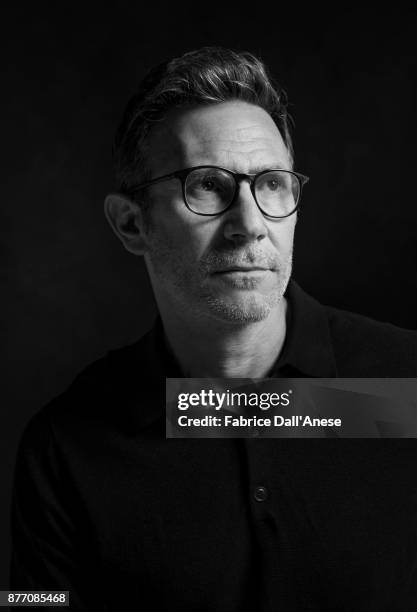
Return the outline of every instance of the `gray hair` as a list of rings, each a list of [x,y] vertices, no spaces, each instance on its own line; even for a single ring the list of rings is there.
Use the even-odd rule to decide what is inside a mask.
[[[286,146],[291,160],[293,160],[293,147],[289,127],[290,117],[287,111],[287,101],[285,92],[273,82],[263,62],[248,52],[238,52],[218,47],[204,47],[163,63],[152,69],[139,84],[137,92],[129,101],[116,134],[113,151],[116,186],[119,191],[128,192],[138,184],[150,178],[146,162],[148,146],[148,135],[153,124],[164,119],[170,110],[189,106],[219,103],[234,100],[241,100],[261,107],[271,116],[278,128]]]

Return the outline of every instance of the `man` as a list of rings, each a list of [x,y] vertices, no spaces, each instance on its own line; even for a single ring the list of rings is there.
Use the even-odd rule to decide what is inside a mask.
[[[173,60],[150,72],[127,107],[115,143],[117,191],[105,199],[105,215],[116,234],[131,253],[145,258],[160,316],[153,329],[137,343],[108,355],[85,370],[65,393],[33,417],[23,434],[17,461],[13,507],[12,589],[68,589],[73,610],[225,610],[414,610],[417,606],[417,557],[415,443],[402,440],[224,440],[165,440],[165,377],[416,377],[417,334],[322,306],[290,280],[294,233],[304,176],[294,171],[292,147],[283,93],[273,87],[263,64],[250,54],[206,47]]]

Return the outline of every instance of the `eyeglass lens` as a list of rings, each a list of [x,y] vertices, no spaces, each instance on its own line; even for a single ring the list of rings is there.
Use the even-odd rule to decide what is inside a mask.
[[[234,176],[223,170],[214,168],[203,168],[194,170],[188,175],[185,185],[185,194],[189,207],[197,213],[214,214],[222,212],[232,201],[235,195],[236,185]],[[274,170],[260,175],[256,179],[254,189],[258,204],[264,213],[277,217],[289,215],[293,212],[297,205],[300,193],[300,185],[296,176],[284,171]]]

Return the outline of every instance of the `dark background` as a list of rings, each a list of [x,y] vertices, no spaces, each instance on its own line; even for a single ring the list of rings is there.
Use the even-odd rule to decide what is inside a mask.
[[[59,4],[56,12],[15,10],[2,18],[5,66],[2,72],[2,201],[0,222],[2,303],[5,320],[1,433],[0,477],[2,486],[0,513],[0,590],[7,587],[9,547],[9,500],[17,441],[28,418],[47,401],[64,389],[83,367],[110,349],[132,342],[150,326],[155,309],[143,263],[123,250],[107,225],[102,212],[103,197],[111,187],[111,141],[120,115],[139,78],[155,63],[203,45],[218,44],[259,54],[289,94],[290,110],[295,119],[296,169],[310,176],[296,233],[294,277],[320,301],[405,327],[416,328],[417,278],[415,273],[417,214],[415,198],[416,98],[415,14],[393,11],[380,15],[355,11],[304,14],[298,5],[271,13],[267,6],[231,9],[178,7],[169,9],[155,5],[152,11],[137,4],[126,7],[119,4],[86,13],[86,7],[68,9]]]

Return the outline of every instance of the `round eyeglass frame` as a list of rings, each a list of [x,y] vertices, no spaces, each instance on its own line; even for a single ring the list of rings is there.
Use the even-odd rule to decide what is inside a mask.
[[[181,180],[183,200],[186,207],[193,213],[202,216],[218,216],[226,212],[234,204],[240,183],[244,180],[248,180],[252,194],[256,204],[263,215],[275,219],[280,219],[288,217],[295,213],[298,208],[300,203],[303,186],[309,181],[309,177],[294,171],[281,168],[274,168],[266,169],[258,173],[254,174],[237,173],[222,167],[210,165],[201,165],[179,170],[166,175],[160,176],[140,184],[132,189],[126,190],[126,195],[133,196],[140,191],[154,184],[175,178]],[[186,193],[186,182],[188,177],[193,171],[201,169],[211,169],[209,168],[224,171],[233,177],[235,182],[235,188],[233,196],[229,204],[222,211],[214,213],[208,213],[196,212],[190,205],[187,200]],[[284,172],[295,176],[299,184],[299,189],[298,198],[294,208],[289,214],[278,216],[268,214],[262,208],[258,202],[255,191],[255,183],[258,178],[270,172],[275,171]]]

